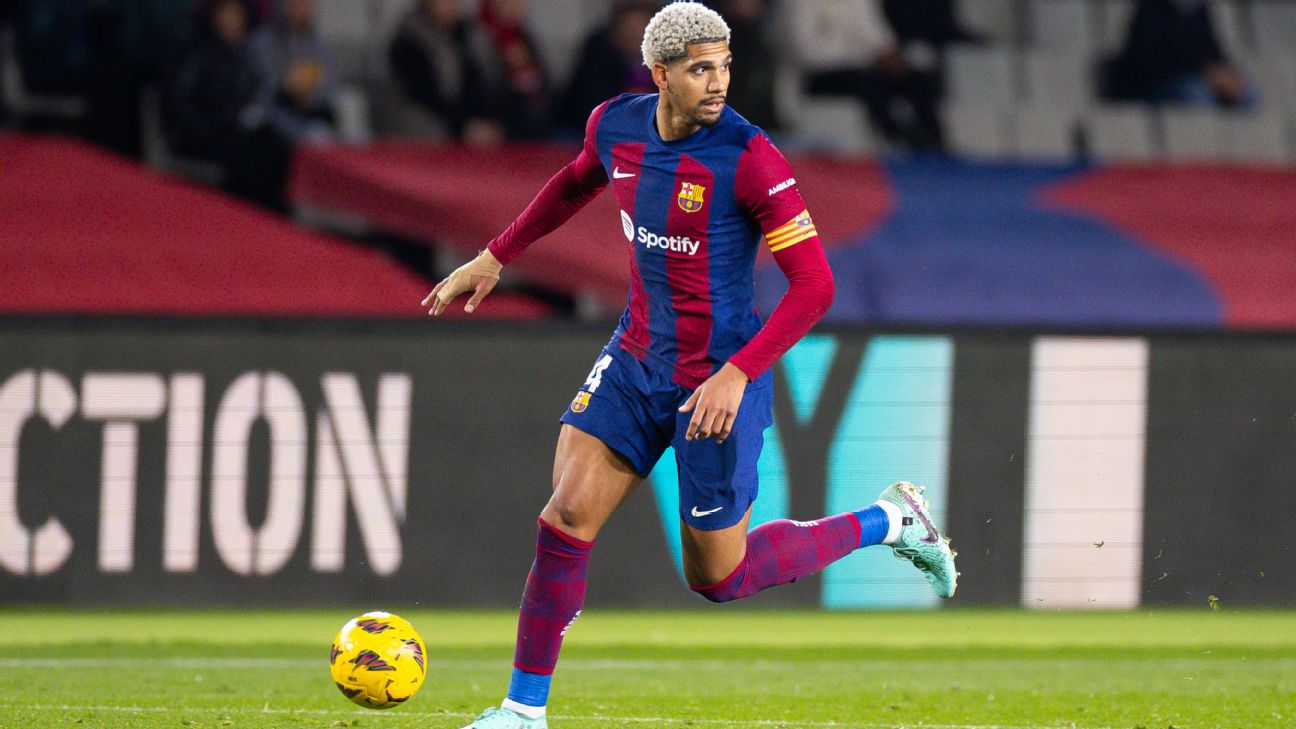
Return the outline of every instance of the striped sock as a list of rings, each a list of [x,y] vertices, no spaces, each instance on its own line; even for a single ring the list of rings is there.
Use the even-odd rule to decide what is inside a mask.
[[[519,615],[514,661],[515,668],[508,695],[509,702],[542,710],[547,701],[550,680],[556,665],[563,637],[582,610],[586,587],[586,573],[593,544],[568,535],[539,519],[537,538],[537,555],[528,576]]]
[[[746,557],[725,580],[716,584],[692,589],[713,602],[724,602],[748,597],[766,588],[790,582],[819,571],[858,548],[861,543],[861,522],[855,513],[850,512],[809,522],[778,520],[761,525],[748,533]]]

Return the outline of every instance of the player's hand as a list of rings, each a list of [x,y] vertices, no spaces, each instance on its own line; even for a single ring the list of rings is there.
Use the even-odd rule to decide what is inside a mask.
[[[722,368],[700,385],[678,410],[683,413],[693,412],[685,434],[685,441],[715,437],[717,444],[723,443],[730,434],[748,382],[747,376],[735,366],[727,362]]]
[[[499,281],[502,265],[489,250],[483,250],[471,261],[457,269],[439,283],[434,288],[422,302],[424,308],[430,307],[429,314],[438,317],[456,297],[471,290],[473,294],[465,306],[465,312],[472,314],[482,300],[490,293]]]

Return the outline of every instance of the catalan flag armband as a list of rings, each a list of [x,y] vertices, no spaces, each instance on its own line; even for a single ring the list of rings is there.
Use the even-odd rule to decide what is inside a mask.
[[[766,239],[771,251],[776,252],[812,237],[817,236],[817,231],[808,210],[802,212],[790,221],[776,229],[766,233]]]

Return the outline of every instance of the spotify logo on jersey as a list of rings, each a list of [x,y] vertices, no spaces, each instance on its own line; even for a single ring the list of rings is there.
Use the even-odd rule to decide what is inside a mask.
[[[650,250],[656,248],[679,253],[684,253],[690,256],[696,255],[700,247],[700,242],[685,236],[660,236],[643,227],[639,227],[637,231],[637,240]],[[636,230],[632,219],[629,214],[622,210],[621,217],[624,233],[628,241],[632,242],[636,241]]]

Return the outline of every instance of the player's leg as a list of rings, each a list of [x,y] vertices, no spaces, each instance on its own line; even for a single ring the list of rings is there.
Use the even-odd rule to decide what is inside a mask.
[[[748,532],[752,504],[757,494],[757,464],[763,443],[763,432],[772,422],[772,386],[768,377],[748,386],[729,437],[722,444],[710,439],[687,441],[681,437],[690,416],[684,413],[677,421],[676,454],[679,464],[681,537],[685,575],[690,587],[712,601],[722,602],[743,598],[772,586],[787,583],[820,570],[861,545],[861,518],[852,512],[811,522],[774,521]],[[867,514],[869,530],[864,539],[875,540],[885,536],[885,514]]]
[[[561,427],[556,451],[552,481],[553,493],[539,517],[557,530],[581,540],[592,542],[608,519],[643,478],[627,460],[599,439],[568,424]]]
[[[713,530],[703,530],[692,527],[680,519],[683,570],[685,578],[690,587],[694,589],[721,582],[743,562],[747,552],[747,538],[752,509],[748,507],[740,522],[730,527]]]
[[[821,570],[855,550],[877,544],[891,545],[897,557],[914,562],[940,597],[952,597],[958,579],[948,538],[940,535],[931,518],[920,487],[902,481],[884,490],[877,502],[864,509],[810,521],[774,520],[747,531],[750,508],[742,521],[730,527],[714,530],[701,529],[682,520],[681,525],[686,580],[692,589],[713,602],[725,602],[748,597],[770,587],[791,582]]]
[[[607,520],[654,465],[668,444],[664,429],[652,421],[647,401],[650,384],[642,363],[611,347],[604,350],[568,411],[563,415],[553,474],[553,492],[538,521],[536,558],[529,573],[519,615],[513,674],[507,698],[500,707],[489,709],[471,725],[471,729],[543,729],[549,688],[563,637],[583,607],[587,569],[594,540]]]
[[[681,528],[686,578],[691,589],[714,602],[725,602],[745,598],[770,587],[791,582],[816,572],[861,547],[879,543],[885,538],[889,525],[885,513],[875,506],[860,512],[850,512],[807,522],[774,520],[747,531],[750,508],[742,522],[717,531],[701,529],[682,520]]]
[[[675,444],[680,476],[680,511],[685,574],[691,588],[712,601],[723,602],[744,598],[770,587],[791,582],[818,571],[859,548],[877,544],[893,544],[897,556],[911,560],[922,569],[938,594],[952,596],[956,574],[948,541],[937,533],[919,488],[900,483],[885,490],[878,501],[862,509],[806,522],[776,520],[747,531],[751,506],[757,492],[756,465],[763,442],[763,429],[770,424],[772,388],[754,383],[746,393],[731,435],[723,444],[708,440],[685,441],[677,436]]]
[[[544,726],[549,688],[564,635],[583,607],[589,558],[596,537],[602,526],[642,479],[628,461],[593,436],[565,423],[560,430],[553,476],[553,494],[539,517],[536,556],[528,576],[519,613],[513,672],[507,697],[499,708],[489,709],[470,726],[475,729],[538,729]]]

